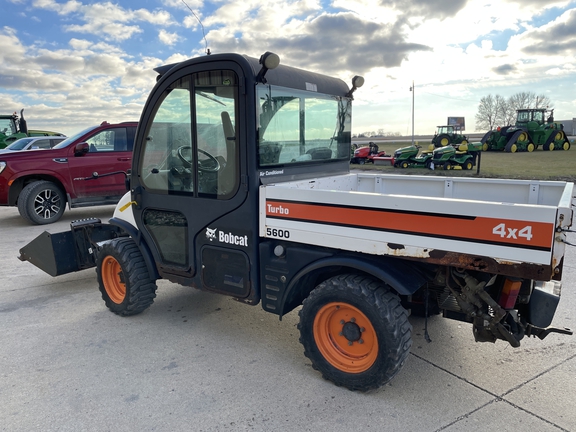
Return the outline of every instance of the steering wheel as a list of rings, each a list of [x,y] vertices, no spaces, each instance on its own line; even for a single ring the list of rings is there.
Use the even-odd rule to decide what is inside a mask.
[[[219,171],[221,167],[219,161],[212,155],[206,151],[202,149],[198,149],[198,153],[203,155],[208,158],[203,160],[198,159],[198,170],[205,172],[211,172],[213,173]],[[178,156],[183,163],[185,167],[190,168],[192,167],[191,157],[186,158],[185,152],[187,152],[189,157],[191,150],[191,146],[180,146],[177,150]]]

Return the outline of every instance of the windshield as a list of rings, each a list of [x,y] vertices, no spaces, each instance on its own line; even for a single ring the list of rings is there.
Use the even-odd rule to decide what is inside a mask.
[[[34,140],[34,138],[22,138],[20,139],[15,141],[6,147],[7,149],[12,150],[21,150],[25,148],[30,142]]]
[[[67,138],[52,148],[57,149],[58,149],[66,147],[77,140],[82,136],[99,127],[100,126],[92,126],[72,136]]]
[[[350,155],[351,137],[350,132],[351,118],[350,99],[320,93],[266,85],[258,88],[259,107],[258,144],[259,166],[298,164],[313,162],[320,160],[337,160],[348,159]]]
[[[530,115],[529,111],[518,111],[517,118],[517,122],[526,122],[530,121]]]

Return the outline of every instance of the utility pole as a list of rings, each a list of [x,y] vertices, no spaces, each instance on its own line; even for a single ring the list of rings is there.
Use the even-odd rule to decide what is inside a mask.
[[[414,80],[410,89],[410,90],[412,93],[412,145],[414,145],[414,97],[415,93]]]

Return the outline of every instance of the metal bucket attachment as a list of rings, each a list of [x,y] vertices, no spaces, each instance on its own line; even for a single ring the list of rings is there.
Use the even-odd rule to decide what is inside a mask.
[[[19,259],[22,261],[27,261],[52,276],[56,276],[73,272],[80,270],[76,257],[76,250],[73,233],[70,231],[52,234],[45,231],[21,249]]]

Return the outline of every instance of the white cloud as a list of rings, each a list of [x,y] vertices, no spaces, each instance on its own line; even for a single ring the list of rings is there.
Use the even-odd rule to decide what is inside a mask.
[[[173,45],[180,39],[178,35],[175,33],[170,33],[163,29],[162,28],[159,32],[158,37],[161,42],[166,45],[172,46]]]
[[[318,0],[245,0],[185,1],[192,11],[180,0],[123,3],[43,0],[9,0],[30,17],[43,18],[49,14],[66,34],[66,42],[58,44],[47,31],[27,34],[18,27],[0,29],[0,87],[12,93],[9,98],[17,103],[29,98],[29,103],[59,106],[62,116],[90,118],[90,113],[75,113],[89,106],[93,116],[103,117],[112,113],[120,119],[132,119],[155,81],[154,66],[186,60],[192,54],[203,54],[204,42],[199,18],[205,29],[208,46],[214,52],[241,52],[256,57],[268,50],[279,53],[282,63],[341,77],[348,83],[353,75],[365,75],[366,83],[355,95],[354,127],[362,128],[363,123],[405,132],[410,121],[411,81],[416,82],[417,127],[428,133],[448,115],[467,115],[471,129],[477,101],[487,93],[519,91],[521,86],[538,86],[557,99],[557,114],[575,100],[574,91],[564,80],[574,79],[576,71],[571,59],[576,53],[576,9],[572,8],[547,25],[536,24],[554,7],[568,7],[569,1],[511,0],[495,3],[491,0],[346,0],[334,0],[329,6]]]
[[[68,1],[64,3],[59,3],[54,0],[35,0],[31,3],[35,8],[46,9],[57,13],[60,15],[67,15],[74,12],[79,11],[82,7],[82,3],[74,0]]]
[[[139,26],[131,23],[143,22],[161,26],[167,26],[176,24],[169,12],[159,9],[151,10],[144,9],[130,10],[109,2],[96,3],[85,5],[77,1],[69,1],[63,4],[58,3],[53,0],[34,0],[34,6],[43,9],[54,11],[61,15],[68,15],[77,13],[84,24],[69,24],[64,26],[66,31],[97,35],[111,41],[124,41],[143,31]]]

